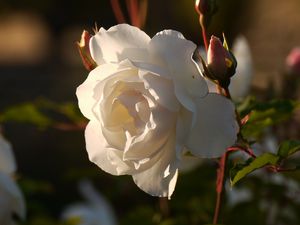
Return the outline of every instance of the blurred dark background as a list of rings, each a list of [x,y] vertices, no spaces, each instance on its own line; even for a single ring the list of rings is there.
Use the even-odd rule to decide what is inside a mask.
[[[75,44],[79,40],[83,29],[91,32],[96,23],[100,27],[109,28],[117,23],[112,12],[109,0],[62,1],[58,0],[0,0],[0,111],[15,104],[34,101],[42,97],[57,102],[64,102],[68,101],[76,103],[75,91],[77,86],[84,81],[88,73],[82,66]],[[12,143],[18,164],[18,170],[21,177],[50,182],[54,193],[46,198],[54,215],[58,214],[61,209],[62,202],[67,202],[76,198],[76,176],[90,176],[96,181],[101,189],[112,201],[115,206],[120,198],[124,202],[116,208],[121,215],[127,204],[134,205],[135,201],[150,202],[156,201],[137,189],[133,184],[130,177],[116,178],[103,173],[88,161],[85,149],[83,130],[66,132],[52,128],[46,129],[41,129],[31,125],[9,122],[2,125],[6,137]],[[242,34],[249,40],[254,61],[255,77],[253,81],[253,86],[264,89],[273,81],[276,88],[280,88],[280,77],[285,68],[285,58],[290,50],[295,46],[300,45],[300,0],[283,1],[261,0],[232,0],[222,1],[217,1],[219,9],[210,26],[208,32],[220,36],[224,31],[231,44],[237,35]],[[192,40],[198,45],[202,44],[200,28],[193,0],[167,0],[163,1],[155,0],[149,0],[148,16],[144,30],[151,36],[164,29],[175,29],[183,33],[186,38]],[[112,185],[116,185],[116,194],[110,191]]]

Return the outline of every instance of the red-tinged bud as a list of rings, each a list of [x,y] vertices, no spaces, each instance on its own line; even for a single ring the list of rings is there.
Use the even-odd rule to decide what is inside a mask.
[[[218,37],[212,36],[210,40],[210,42],[207,55],[207,59],[208,67],[213,76],[218,79],[219,78],[223,78],[227,70],[226,61],[226,57],[227,55],[222,43]]]
[[[300,47],[297,47],[293,49],[292,50],[289,54],[286,59],[286,65],[289,72],[293,74],[299,74],[300,76]]]
[[[220,39],[214,36],[212,36],[210,40],[210,42],[207,55],[207,60],[210,79],[216,80],[224,87],[228,86],[230,82],[230,77],[234,75],[237,64],[234,56],[227,48],[227,43],[224,48],[224,44],[220,41]]]
[[[79,53],[81,57],[83,64],[88,71],[90,71],[97,67],[97,66],[96,62],[92,59],[90,52],[89,45],[89,43],[91,36],[88,32],[84,30],[81,36],[81,41],[76,43],[79,51]]]

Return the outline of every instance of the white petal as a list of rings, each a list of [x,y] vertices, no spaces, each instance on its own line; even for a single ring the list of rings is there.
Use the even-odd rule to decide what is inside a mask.
[[[152,73],[147,71],[141,71],[140,69],[139,74],[140,78],[144,81],[145,85],[145,88],[148,89],[151,94],[158,103],[162,106],[167,108],[168,110],[173,111],[178,111],[180,106],[174,92],[174,86],[172,81],[161,76]]]
[[[1,173],[0,172],[0,224],[8,224],[8,223],[1,221],[4,218],[8,219],[6,221],[12,220],[12,216],[14,212],[17,215],[22,219],[26,218],[25,217],[26,212],[24,198],[19,188],[11,177],[5,174]]]
[[[192,123],[192,119],[193,113],[192,113],[184,108],[182,107],[179,112],[177,116],[176,129],[176,150],[177,158],[181,159],[183,152],[185,144],[186,146],[186,141],[191,130]]]
[[[95,118],[95,116],[93,112],[92,111],[93,106],[99,101],[102,94],[101,91],[95,92],[94,90],[99,83],[99,81],[100,81],[115,73],[117,69],[115,65],[109,64],[105,64],[95,68],[95,69],[90,72],[86,80],[77,88],[76,93],[78,99],[79,107],[82,113],[86,118],[91,119]]]
[[[195,63],[192,59],[192,56],[196,48],[195,44],[185,39],[184,38],[181,33],[175,31],[169,30],[165,30],[155,35],[150,42],[150,47],[151,52],[156,52],[165,62],[169,69],[173,77],[175,88],[175,93],[180,102],[187,108],[191,111],[194,111],[195,107],[192,99],[194,97],[202,97],[206,95],[208,91],[208,89],[205,81],[202,77]]]
[[[97,34],[91,38],[90,43],[90,47],[91,55],[98,65],[100,65],[106,62],[119,62],[125,59],[129,59],[135,61],[147,61],[148,57],[147,52],[147,45],[151,38],[145,33],[136,27],[125,24],[120,24],[110,28],[107,32],[105,29],[101,28]]]
[[[178,173],[178,162],[176,158],[175,147],[175,135],[172,131],[167,143],[165,145],[160,151],[159,155],[152,167],[139,173],[133,175],[134,181],[138,187],[147,193],[154,196],[165,197],[170,197],[174,191],[177,179]]]
[[[119,131],[113,131],[109,129],[108,129],[102,125],[101,128],[102,134],[105,139],[106,142],[109,147],[119,150],[123,150],[125,146],[126,141],[126,137],[124,132],[123,130]]]
[[[219,157],[225,152],[226,148],[234,144],[237,138],[238,129],[238,125],[235,118],[235,109],[233,104],[231,101],[220,95],[212,93],[213,94],[209,94],[204,98],[200,98],[196,100],[197,106],[197,117],[195,126],[193,127],[189,136],[187,144],[187,148],[195,155],[201,157]]]
[[[232,49],[238,63],[237,65],[236,74],[231,78],[231,82],[229,87],[231,94],[231,96],[235,99],[237,99],[245,97],[249,92],[251,86],[251,82],[253,77],[253,65],[250,48],[247,41],[245,37],[241,36],[234,41],[233,49]]]
[[[161,60],[157,57],[154,58],[156,59],[148,62],[132,62],[132,64],[138,68],[139,68],[139,70],[143,72],[146,71],[151,72],[151,73],[156,75],[157,76],[162,77],[166,79],[172,80],[172,76],[169,71],[167,65],[163,62],[158,62]]]
[[[16,168],[16,164],[12,149],[11,144],[3,138],[1,134],[0,135],[0,172],[8,174],[15,172]]]
[[[206,81],[208,86],[209,92],[210,93],[218,93],[217,86],[215,83],[210,80],[205,78]]]
[[[125,163],[120,160],[120,163],[116,165],[116,164],[112,163],[110,159],[109,154],[114,151],[120,151],[115,149],[114,149],[108,145],[102,133],[102,129],[100,123],[99,123],[95,121],[90,121],[87,126],[85,132],[86,143],[86,147],[90,161],[91,161],[101,168],[104,171],[113,175],[120,175],[117,170],[117,167],[123,167],[125,171],[129,168],[128,167]]]
[[[106,85],[107,81],[120,79],[124,77],[132,75],[132,70],[136,70],[130,62],[126,60],[118,64],[104,64],[97,67],[90,72],[86,80],[77,88],[76,93],[78,99],[79,107],[82,113],[86,118],[90,119],[98,119],[97,113],[93,112],[93,110],[98,103],[103,97],[104,93],[104,89]]]
[[[130,140],[128,140],[127,146],[124,153],[124,160],[137,160],[137,161],[152,157],[156,152],[164,150],[162,148],[169,140],[170,130],[172,130],[174,126],[175,122],[176,114],[169,111],[157,105],[151,112],[150,118],[144,129],[145,129],[141,135],[134,137]]]

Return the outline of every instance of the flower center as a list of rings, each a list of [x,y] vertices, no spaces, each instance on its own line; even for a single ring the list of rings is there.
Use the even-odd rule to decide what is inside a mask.
[[[147,101],[143,95],[139,92],[134,90],[129,90],[123,92],[114,99],[112,104],[111,119],[114,123],[120,125],[124,130],[129,132],[131,136],[135,136],[141,134],[144,129],[145,125],[149,119],[150,115],[150,109]]]

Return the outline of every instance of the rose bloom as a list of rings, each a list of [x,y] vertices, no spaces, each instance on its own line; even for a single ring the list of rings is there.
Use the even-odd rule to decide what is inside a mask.
[[[98,66],[92,70],[86,80],[77,89],[77,95],[81,112],[90,120],[85,131],[86,146],[89,159],[105,171],[114,175],[132,175],[134,181],[139,188],[153,196],[170,197],[174,190],[178,174],[178,168],[184,154],[188,151],[198,157],[218,157],[224,153],[225,149],[235,143],[238,130],[238,126],[235,119],[234,106],[231,101],[222,96],[215,93],[208,93],[207,85],[192,57],[197,45],[185,39],[181,33],[171,30],[165,30],[156,34],[152,39],[140,29],[122,23],[107,30],[101,28],[97,34],[90,39],[90,53]]]

